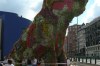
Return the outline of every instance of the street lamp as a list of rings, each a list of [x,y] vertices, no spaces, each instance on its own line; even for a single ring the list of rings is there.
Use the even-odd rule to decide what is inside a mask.
[[[79,48],[78,37],[78,15],[77,18],[77,47],[78,45],[77,50],[78,56],[79,54]]]

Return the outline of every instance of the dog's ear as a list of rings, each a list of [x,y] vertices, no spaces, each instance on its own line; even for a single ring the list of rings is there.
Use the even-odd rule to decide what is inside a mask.
[[[74,10],[72,10],[75,16],[78,16],[85,11],[85,7],[88,1],[89,0],[75,0],[74,4],[72,9]]]

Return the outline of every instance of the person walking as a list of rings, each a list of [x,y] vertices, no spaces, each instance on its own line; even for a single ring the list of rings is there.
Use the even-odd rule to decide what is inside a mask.
[[[38,59],[37,62],[37,66],[40,66],[41,63],[41,59]]]
[[[70,66],[70,60],[71,59],[67,58],[67,66]]]
[[[13,64],[11,59],[8,59],[7,64],[3,65],[6,66],[14,66],[14,64]]]
[[[0,63],[0,66],[3,66],[3,63]]]
[[[37,58],[34,57],[33,61],[32,62],[33,66],[37,66]]]
[[[24,58],[22,61],[22,66],[26,66],[26,62]]]
[[[29,58],[27,61],[27,66],[32,66],[31,60]]]

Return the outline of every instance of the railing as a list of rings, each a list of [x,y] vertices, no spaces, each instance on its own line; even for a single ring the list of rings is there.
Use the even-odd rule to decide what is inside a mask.
[[[66,66],[68,64],[66,63],[41,63],[40,66],[52,65],[65,65]],[[13,65],[18,66],[27,66],[27,64],[20,63],[16,63]],[[2,65],[6,65],[4,64],[2,63]]]
[[[100,58],[98,57],[87,57],[83,56],[85,57],[81,56],[76,56],[78,57],[72,57],[70,58],[72,62],[73,61],[85,63],[93,64],[100,65]]]

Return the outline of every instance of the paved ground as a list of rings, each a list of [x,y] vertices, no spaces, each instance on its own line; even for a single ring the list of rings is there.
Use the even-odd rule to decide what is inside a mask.
[[[71,62],[71,66],[100,66],[100,65],[90,64],[83,63],[77,62]]]

